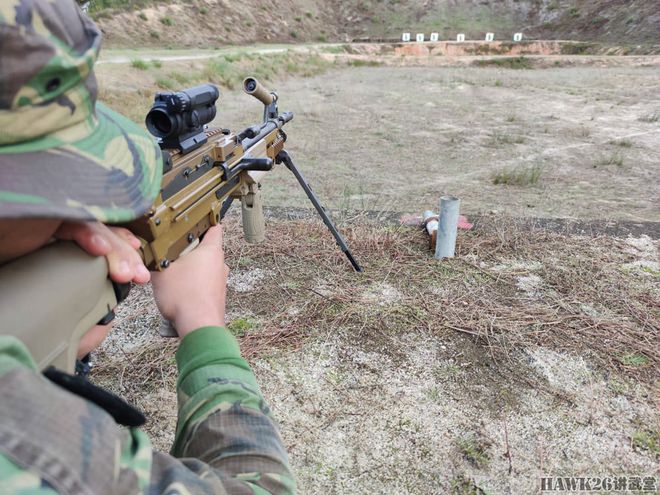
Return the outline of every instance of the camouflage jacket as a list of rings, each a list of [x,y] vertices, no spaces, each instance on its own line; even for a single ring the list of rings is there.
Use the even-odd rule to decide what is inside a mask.
[[[181,494],[286,494],[295,492],[295,485],[280,437],[248,364],[241,358],[237,342],[226,329],[207,326],[184,337],[176,356],[179,371],[178,388],[178,423],[171,455],[154,451],[146,434],[135,428],[119,428],[110,415],[98,406],[56,386],[35,371],[34,363],[22,343],[13,337],[0,336],[0,485],[3,494]]]

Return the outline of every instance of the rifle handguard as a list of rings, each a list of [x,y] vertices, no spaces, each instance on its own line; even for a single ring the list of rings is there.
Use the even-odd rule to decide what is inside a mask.
[[[2,325],[1,334],[16,336],[28,347],[40,370],[52,366],[69,373],[73,372],[80,339],[90,329],[110,313],[118,303],[112,283],[108,279],[107,263],[104,257],[95,257],[87,254],[72,242],[57,242],[43,248],[36,252],[18,259],[0,268],[0,321]]]

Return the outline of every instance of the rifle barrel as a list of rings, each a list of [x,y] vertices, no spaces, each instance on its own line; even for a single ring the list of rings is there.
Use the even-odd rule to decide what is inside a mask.
[[[273,131],[281,127],[292,120],[295,115],[291,112],[285,112],[280,114],[277,119],[271,119],[261,125],[259,132],[252,138],[247,138],[242,141],[243,146],[246,150],[254,145]]]

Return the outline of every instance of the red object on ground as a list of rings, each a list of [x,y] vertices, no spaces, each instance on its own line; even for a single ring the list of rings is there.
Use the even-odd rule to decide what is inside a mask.
[[[470,223],[466,217],[462,215],[459,216],[458,224],[458,228],[464,230],[471,230],[474,226],[474,224]]]

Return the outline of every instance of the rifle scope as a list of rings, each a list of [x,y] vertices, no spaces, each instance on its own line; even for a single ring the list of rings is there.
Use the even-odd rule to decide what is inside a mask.
[[[178,148],[184,153],[200,144],[197,139],[192,139],[202,135],[204,125],[212,121],[216,115],[215,103],[219,96],[218,88],[210,84],[205,84],[177,92],[165,92],[156,94],[153,105],[146,117],[145,122],[147,128],[151,134],[160,139],[162,148]]]

